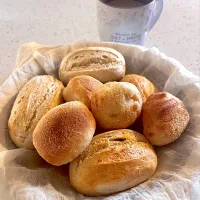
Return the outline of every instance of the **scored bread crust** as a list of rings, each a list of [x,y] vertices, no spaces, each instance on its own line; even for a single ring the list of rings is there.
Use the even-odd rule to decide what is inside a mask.
[[[95,136],[85,151],[78,157],[70,163],[69,173],[70,175],[70,182],[75,189],[79,192],[85,195],[91,196],[95,196],[106,195],[125,190],[135,186],[151,177],[154,173],[156,169],[157,165],[157,157],[152,147],[148,141],[142,134],[126,129],[121,129],[107,132]]]
[[[66,102],[73,101],[79,101],[83,103],[90,109],[91,107],[91,97],[93,92],[98,88],[103,85],[101,82],[91,76],[81,75],[82,76],[78,76],[71,79],[68,84],[63,91],[63,96]]]
[[[166,92],[160,92],[158,93],[152,94],[147,100],[143,107],[143,120],[144,134],[151,143],[152,145],[163,146],[161,145],[166,145],[176,140],[183,132],[187,126],[187,125],[189,121],[189,114],[184,105],[180,100],[171,94]]]
[[[44,75],[42,76],[36,76],[26,83],[19,93],[14,103],[8,123],[9,133],[12,140],[18,147],[22,147],[28,149],[34,149],[32,139],[32,135],[35,128],[37,124],[44,114],[45,114],[52,108],[62,103],[63,103],[63,99],[62,94],[64,87],[61,81],[58,80],[51,76]]]
[[[134,84],[137,88],[141,94],[142,98],[144,104],[145,103],[147,99],[150,95],[155,93],[158,92],[159,92],[157,87],[151,82],[146,78],[143,76],[136,74],[130,74],[125,76],[119,81],[122,82],[128,82]]]
[[[91,109],[99,127],[105,130],[112,130],[117,129],[126,128],[133,124],[140,114],[142,107],[142,99],[140,94],[137,88],[133,84],[124,82],[109,82],[100,87],[92,94],[91,103]]]
[[[69,81],[72,78],[81,75],[87,75],[91,76],[95,78],[103,83],[110,81],[117,81],[121,79],[125,74],[125,60],[123,56],[117,51],[111,48],[103,47],[87,47],[85,48],[81,48],[73,51],[66,55],[61,63],[59,70],[59,76],[61,81],[66,85]]]
[[[58,166],[69,163],[71,161],[76,158],[79,154],[83,152],[89,144],[95,132],[96,127],[96,123],[94,118],[92,114],[86,106],[82,103],[77,101],[72,101],[55,107],[48,112],[39,122],[34,131],[33,136],[33,143],[37,151],[41,157],[49,163],[53,165]]]

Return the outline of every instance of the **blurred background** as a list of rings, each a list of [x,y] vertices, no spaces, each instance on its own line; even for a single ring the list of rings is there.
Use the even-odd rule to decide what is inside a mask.
[[[56,44],[69,44],[75,41],[80,40],[99,41],[96,20],[96,0],[50,0],[46,1],[36,0],[0,0],[0,82],[1,85],[14,69],[17,50],[20,45],[24,43],[34,41],[40,43],[49,45]],[[155,46],[168,55],[178,60],[187,68],[200,76],[200,0],[164,0],[164,10],[160,19],[150,33],[145,45],[147,47]]]

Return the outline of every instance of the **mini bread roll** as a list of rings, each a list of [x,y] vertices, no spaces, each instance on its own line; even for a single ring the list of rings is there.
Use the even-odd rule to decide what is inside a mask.
[[[56,79],[51,76],[44,75],[42,76],[36,76],[26,83],[19,93],[14,103],[8,123],[9,133],[12,140],[18,147],[22,147],[28,149],[34,149],[32,138],[32,135],[35,128],[40,119],[52,108],[62,103],[63,103],[63,99],[62,94],[64,87],[62,83]]]
[[[92,141],[85,151],[78,157],[70,163],[69,171],[70,177],[70,182],[75,189],[79,192],[85,195],[92,196],[96,196],[112,194],[121,191],[128,189],[137,185],[145,181],[151,177],[154,173],[156,169],[157,165],[157,157],[152,147],[147,140],[142,134],[126,129],[122,129],[120,130],[116,130],[100,134],[94,137]]]
[[[104,83],[110,81],[117,81],[121,79],[125,74],[125,61],[123,56],[117,51],[111,48],[103,47],[88,47],[84,48],[78,49],[66,55],[63,60],[60,66],[59,71],[59,76],[61,81],[66,85],[68,85],[67,84],[71,78],[82,75],[87,75],[91,76]]]
[[[105,84],[99,88],[92,94],[91,103],[91,108],[92,112],[96,119],[98,124],[102,129],[107,130],[111,130],[123,128],[126,128],[133,124],[141,112],[142,106],[142,98],[139,91],[134,85],[130,83],[121,82],[111,82]]]
[[[186,109],[183,103],[177,98],[169,93],[165,92],[159,92],[161,93],[156,93],[151,95],[147,100],[143,107],[143,120],[144,134],[151,143],[151,144],[159,146],[166,145],[176,140],[183,132],[187,126],[187,125],[189,121],[189,114]]]
[[[96,124],[95,120],[92,114],[88,109],[83,103],[77,101],[73,101],[58,106],[50,110],[39,122],[34,131],[33,136],[33,143],[36,149],[40,156],[50,164],[58,166],[69,163],[71,161],[84,151],[91,141],[93,136],[95,132]]]
[[[145,103],[147,99],[150,95],[155,93],[158,92],[159,92],[157,87],[151,82],[146,78],[143,76],[135,74],[129,74],[131,75],[127,75],[123,77],[120,81],[121,82],[128,82],[134,84],[137,88],[141,94],[143,102],[144,103]]]
[[[63,94],[65,101],[79,101],[83,103],[90,109],[91,107],[91,100],[92,92],[93,92],[98,88],[103,85],[101,82],[94,78],[90,76],[82,75],[83,76],[78,76],[71,79],[68,84],[66,88],[64,89]]]

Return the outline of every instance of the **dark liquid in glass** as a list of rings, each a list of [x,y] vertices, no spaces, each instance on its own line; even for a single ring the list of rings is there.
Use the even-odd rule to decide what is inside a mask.
[[[150,3],[154,0],[99,0],[106,4],[112,7],[121,8],[126,8],[139,7]]]

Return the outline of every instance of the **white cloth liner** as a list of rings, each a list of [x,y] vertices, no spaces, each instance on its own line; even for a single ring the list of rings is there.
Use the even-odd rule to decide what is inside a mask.
[[[200,199],[200,78],[187,71],[178,61],[168,57],[155,48],[149,49],[137,46],[125,45],[122,44],[79,42],[70,46],[45,46],[35,43],[30,43],[22,45],[19,49],[16,62],[17,66],[13,72],[0,88],[0,200],[13,200],[11,199],[23,200],[87,200],[91,199],[106,200],[166,200],[170,199],[175,200],[196,200]],[[158,155],[158,167],[154,176],[149,180],[129,190],[114,195],[96,198],[86,197],[78,193],[70,186],[68,176],[68,165],[57,167],[53,167],[40,158],[37,152],[20,148],[17,149],[10,139],[8,132],[7,123],[13,103],[17,94],[27,81],[33,77],[38,75],[47,74],[58,76],[58,68],[64,56],[68,51],[85,46],[106,46],[114,48],[123,54],[125,58],[127,66],[127,73],[137,73],[145,76],[155,84],[162,90],[169,92],[181,99],[187,107],[191,118],[190,122],[186,130],[177,141],[169,145],[162,147],[157,147],[156,151]]]

